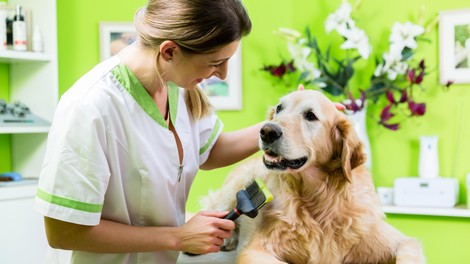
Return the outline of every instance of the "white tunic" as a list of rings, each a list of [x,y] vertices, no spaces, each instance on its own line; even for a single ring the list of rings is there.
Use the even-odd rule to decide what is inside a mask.
[[[147,92],[130,70],[120,62],[118,57],[114,57],[96,66],[79,80],[62,96],[57,108],[49,134],[46,153],[40,177],[35,209],[45,216],[73,223],[92,226],[98,224],[101,218],[136,226],[181,226],[185,220],[185,205],[191,185],[200,165],[206,161],[210,151],[222,131],[223,125],[216,115],[200,120],[191,119],[185,103],[182,89],[169,82],[168,96],[171,122],[173,123],[184,150],[184,157],[180,165],[176,142],[173,134],[168,128],[162,115]],[[76,251],[72,255],[71,263],[108,263],[112,264],[127,263],[176,263],[179,251],[164,251],[148,253],[118,254],[98,254]]]

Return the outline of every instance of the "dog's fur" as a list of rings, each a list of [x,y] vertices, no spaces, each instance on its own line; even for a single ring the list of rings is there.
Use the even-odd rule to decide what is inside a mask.
[[[346,116],[336,109],[335,105],[320,92],[309,90],[293,92],[282,98],[279,105],[271,109],[267,122],[260,131],[260,148],[264,153],[263,157],[252,159],[236,168],[229,176],[221,189],[212,193],[204,199],[205,209],[229,210],[235,206],[235,193],[257,177],[263,178],[274,197],[273,201],[263,207],[256,218],[252,219],[242,216],[237,220],[237,231],[230,240],[226,240],[224,250],[240,250],[236,262],[258,264],[289,263],[293,264],[320,263],[426,263],[420,244],[414,239],[407,237],[384,221],[384,215],[370,175],[363,165],[366,158],[361,143]]]

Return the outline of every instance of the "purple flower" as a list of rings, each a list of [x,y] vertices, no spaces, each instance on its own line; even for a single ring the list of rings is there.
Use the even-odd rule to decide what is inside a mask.
[[[364,108],[365,106],[366,95],[364,91],[362,90],[360,90],[361,96],[359,100],[360,104],[358,106],[357,101],[353,96],[351,92],[348,92],[348,95],[350,103],[343,103],[346,107],[346,109],[356,112]]]
[[[424,71],[423,69],[419,74],[414,81],[415,84],[421,84],[423,80],[425,72]]]
[[[422,59],[419,64],[419,67],[423,72],[425,69],[426,68],[424,59]]]
[[[411,116],[422,116],[425,114],[426,108],[426,104],[424,103],[417,103],[413,101],[409,101],[408,104],[409,109],[411,113]]]
[[[412,84],[414,83],[415,77],[415,70],[413,69],[410,70],[409,69],[406,76],[408,81]]]
[[[395,115],[391,113],[390,110],[392,106],[392,104],[390,104],[384,108],[381,112],[381,116],[380,114],[381,119],[381,123],[385,122],[392,118]]]
[[[396,103],[392,92],[391,91],[387,91],[386,96],[387,100],[392,104],[395,104]]]
[[[282,62],[281,64],[277,65],[269,65],[262,68],[262,70],[267,71],[272,75],[276,77],[281,78],[287,73],[290,73],[296,71],[296,69],[293,64],[293,61],[286,63]]]
[[[388,124],[382,123],[383,126],[393,131],[395,131],[399,129],[399,125],[398,123],[392,124]]]
[[[424,78],[426,66],[425,65],[424,59],[422,60],[421,60],[417,68],[413,68],[407,71],[406,77],[407,79],[411,85],[416,84],[421,84]],[[419,69],[419,73],[417,76],[417,72]]]
[[[399,124],[397,123],[386,123],[395,115],[390,111],[393,104],[389,104],[382,110],[381,115],[380,114],[381,119],[379,122],[379,124],[384,126],[386,128],[394,131],[398,130],[399,126]]]
[[[399,103],[403,103],[407,101],[408,99],[408,94],[406,89],[403,89],[400,100],[399,99]]]
[[[455,82],[452,80],[448,80],[445,86],[447,88],[448,88]]]

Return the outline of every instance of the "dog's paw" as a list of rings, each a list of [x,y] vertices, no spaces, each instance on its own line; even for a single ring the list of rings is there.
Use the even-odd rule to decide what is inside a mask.
[[[237,249],[238,243],[238,239],[232,237],[224,240],[224,243],[221,247],[221,251],[232,251]]]
[[[224,243],[220,248],[220,250],[225,251],[232,251],[237,249],[238,245],[238,239],[228,238],[230,239],[225,239]]]
[[[238,221],[239,220],[235,221],[236,225],[235,229],[233,230],[232,235],[230,238],[224,239],[224,243],[221,247],[221,251],[232,251],[237,249],[239,242],[240,225]]]

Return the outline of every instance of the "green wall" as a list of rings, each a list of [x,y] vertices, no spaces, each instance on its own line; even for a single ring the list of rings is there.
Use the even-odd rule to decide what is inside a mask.
[[[425,86],[430,88],[426,98],[427,112],[424,118],[406,123],[402,129],[396,132],[387,131],[377,127],[372,119],[368,119],[368,128],[372,149],[373,167],[372,171],[376,185],[392,187],[395,177],[416,176],[420,135],[439,135],[439,148],[440,170],[442,176],[455,176],[461,179],[461,203],[466,202],[466,191],[463,184],[464,175],[470,171],[470,137],[456,138],[456,128],[462,124],[462,135],[470,135],[469,114],[464,117],[463,125],[460,121],[459,109],[463,108],[465,113],[470,112],[470,106],[466,99],[470,99],[470,85],[453,85],[449,91],[443,92],[437,85],[438,75],[434,73],[426,78]],[[264,64],[277,63],[281,55],[287,55],[284,43],[271,32],[281,26],[293,27],[301,31],[307,25],[311,26],[315,34],[324,36],[323,22],[326,16],[340,4],[340,0],[319,1],[305,0],[286,1],[276,0],[244,0],[253,22],[253,33],[243,40],[243,111],[220,112],[220,116],[224,123],[227,131],[247,126],[264,119],[268,106],[275,105],[279,97],[287,92],[286,88],[274,84],[259,70]],[[66,91],[74,81],[96,64],[99,60],[98,21],[131,21],[135,9],[146,1],[104,0],[99,1],[83,0],[58,1],[59,76],[60,92]],[[429,264],[452,263],[470,263],[470,219],[464,218],[388,215],[388,221],[408,235],[416,237],[423,243]],[[428,17],[436,15],[438,11],[463,8],[468,8],[468,1],[464,0],[430,1],[416,1],[402,0],[386,1],[364,0],[358,14],[360,27],[366,29],[374,49],[387,49],[389,30],[394,21],[416,20],[421,4],[425,4]],[[210,189],[219,187],[225,176],[232,167],[200,173],[194,184],[188,204],[188,209],[192,211],[198,210],[198,199]],[[421,45],[425,48],[420,54],[426,57],[427,64],[437,72],[438,43],[437,28],[431,36],[432,43]],[[0,67],[0,75],[7,70]],[[329,41],[323,37],[320,41]],[[369,110],[374,111],[372,106]]]
[[[0,172],[10,171],[11,169],[10,142],[10,135],[6,134],[0,134]],[[8,64],[0,64],[0,98],[5,99],[8,101],[9,95],[8,89],[9,85],[9,68]]]

